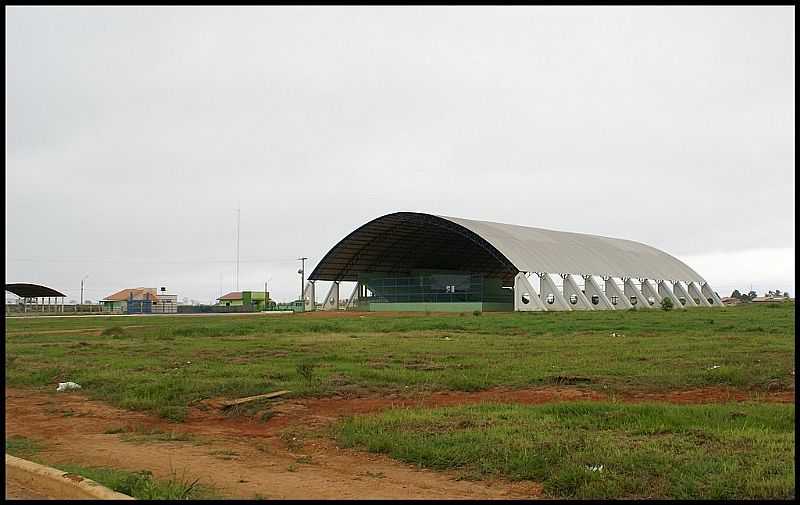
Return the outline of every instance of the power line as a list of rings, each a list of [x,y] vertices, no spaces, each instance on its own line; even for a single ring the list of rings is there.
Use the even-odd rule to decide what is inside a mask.
[[[183,264],[192,263],[209,264],[213,263],[228,264],[232,263],[232,260],[214,259],[147,259],[125,258],[57,258],[7,258],[6,261],[15,262],[69,263],[79,263],[88,262],[97,263],[102,262],[107,263],[152,264],[158,263],[173,264]],[[284,258],[274,259],[251,259],[239,260],[239,263],[284,263],[295,262],[297,258]]]

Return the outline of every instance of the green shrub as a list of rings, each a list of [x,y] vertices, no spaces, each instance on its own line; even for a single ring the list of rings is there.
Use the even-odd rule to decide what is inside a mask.
[[[671,299],[669,298],[664,298],[661,303],[661,309],[665,311],[669,311],[673,309],[674,305]]]
[[[101,336],[120,337],[127,335],[123,327],[118,326],[114,326],[105,329],[101,332]]]
[[[296,370],[298,374],[306,380],[311,381],[314,376],[314,371],[315,365],[311,363],[298,363],[296,366]]]

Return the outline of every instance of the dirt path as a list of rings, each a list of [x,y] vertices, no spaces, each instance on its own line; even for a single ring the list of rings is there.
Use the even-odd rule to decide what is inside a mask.
[[[7,476],[6,475],[5,484],[5,498],[15,500],[43,500],[56,499],[45,495],[47,494],[31,487],[26,483]]]
[[[108,466],[133,470],[149,469],[158,477],[167,478],[174,472],[213,486],[227,497],[296,499],[361,498],[429,499],[434,498],[535,498],[541,494],[541,486],[532,482],[511,483],[505,481],[477,482],[459,481],[455,472],[435,472],[417,469],[383,456],[335,447],[327,431],[333,421],[340,417],[404,406],[440,406],[487,402],[508,402],[530,404],[580,400],[596,401],[610,399],[605,394],[577,387],[549,387],[523,390],[493,390],[478,392],[438,392],[412,396],[338,397],[315,399],[291,399],[276,402],[272,409],[275,415],[265,423],[253,418],[224,416],[219,410],[198,405],[191,409],[185,423],[174,424],[147,414],[120,410],[75,393],[59,393],[6,389],[6,436],[19,435],[42,441],[46,448],[38,455],[49,464],[72,463],[88,466]],[[616,396],[616,400],[627,402],[660,401],[685,404],[748,400],[755,398],[752,393],[724,388],[703,388],[662,393],[631,392]],[[106,432],[139,426],[152,430],[192,434],[194,440],[178,442],[159,442],[140,435],[138,442],[124,441],[126,435]],[[760,394],[757,398],[761,402],[794,402],[794,390]]]

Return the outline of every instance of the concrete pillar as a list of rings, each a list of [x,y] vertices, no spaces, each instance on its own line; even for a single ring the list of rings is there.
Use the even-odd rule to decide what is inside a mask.
[[[514,279],[514,285],[513,289],[514,295],[514,311],[547,311],[539,295],[533,287],[524,272],[518,272]]]
[[[686,289],[680,281],[673,281],[673,291],[678,298],[683,298],[686,300],[685,307],[696,307],[697,305],[692,298]]]
[[[705,307],[709,307],[712,305],[708,301],[705,296],[702,292],[699,286],[696,282],[693,281],[688,284],[688,291],[691,295],[693,299],[696,298],[699,300],[699,305]]]
[[[362,289],[361,284],[357,282],[349,298],[345,307],[345,310],[350,310],[358,307],[360,301]]]
[[[563,284],[563,291],[564,297],[571,306],[573,310],[594,310],[594,308],[573,278],[571,274],[562,274]]]
[[[719,306],[725,306],[721,300],[714,290],[710,286],[707,282],[704,282],[701,287],[701,291],[708,300],[709,297],[712,301],[712,305]]]
[[[615,308],[616,309],[629,309],[633,307],[630,301],[620,289],[613,277],[609,277],[605,279],[605,292],[610,301]],[[614,305],[614,297],[616,297],[617,301],[616,305]]]
[[[672,300],[674,308],[685,308],[685,307],[671,289],[666,281],[662,280],[658,282],[658,293],[664,298],[668,298]]]
[[[593,306],[595,310],[615,310],[615,308],[610,301],[604,292],[597,283],[593,276],[589,275],[584,276],[585,294],[587,298]],[[596,296],[597,304],[593,303]]]
[[[640,289],[636,286],[631,278],[624,279],[624,291],[625,295],[631,302],[633,304],[632,300],[634,299],[638,302],[634,305],[638,308],[654,308],[643,294]]]
[[[549,275],[545,273],[539,273],[541,300],[548,311],[571,311],[572,309],[559,290]],[[552,303],[548,303],[548,299],[552,299]]]
[[[312,311],[316,310],[315,297],[315,281],[308,281],[305,288],[304,293],[304,311]]]
[[[647,279],[642,279],[642,286],[641,290],[643,295],[649,299],[651,296],[655,301],[655,306],[659,308],[663,299],[659,293],[656,287],[651,280]]]
[[[323,303],[322,310],[325,311],[334,311],[338,310],[339,306],[339,282],[334,281]]]

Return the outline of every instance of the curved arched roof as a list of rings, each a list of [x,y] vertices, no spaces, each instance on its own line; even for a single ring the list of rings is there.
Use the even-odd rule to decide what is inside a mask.
[[[5,290],[23,298],[48,297],[66,297],[63,293],[48,287],[40,285],[24,283],[5,284]]]
[[[482,272],[489,276],[509,278],[519,272],[562,273],[704,282],[703,278],[688,266],[665,252],[634,241],[583,234],[411,212],[399,212],[377,218],[356,229],[332,248],[308,277],[312,280],[356,281],[359,273],[406,273],[413,270],[434,269]]]

